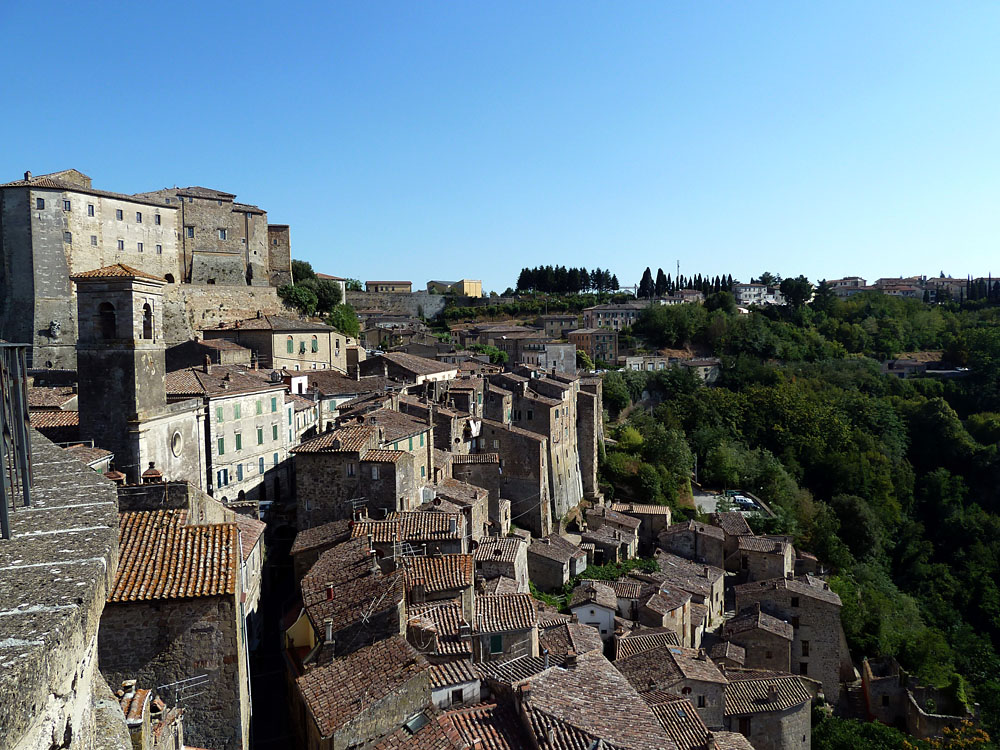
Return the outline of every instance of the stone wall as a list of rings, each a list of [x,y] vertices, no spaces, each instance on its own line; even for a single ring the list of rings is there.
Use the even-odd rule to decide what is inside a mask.
[[[780,712],[754,714],[749,718],[750,726],[747,738],[756,750],[788,750],[792,748],[799,750],[809,750],[811,746],[811,710],[809,702]],[[739,731],[739,717],[728,717],[732,731]]]
[[[728,640],[745,648],[745,668],[773,670],[789,673],[791,665],[791,641],[768,631],[760,629],[755,629],[729,635]]]
[[[378,309],[393,313],[414,317],[422,316],[429,319],[435,317],[444,310],[445,304],[449,297],[438,294],[431,294],[425,291],[421,291],[410,293],[373,293],[347,290],[346,295],[346,301],[356,309]],[[456,304],[464,305],[467,298],[455,297]]]
[[[197,691],[203,694],[185,699],[184,693],[165,688],[160,691],[172,703],[184,707],[185,739],[198,746],[227,750],[249,747],[249,690],[241,617],[235,596],[231,595],[180,600],[165,600],[108,604],[101,619],[99,646],[101,669],[110,684],[119,684],[126,679],[136,679],[142,684],[161,686],[206,674],[210,683]]]
[[[284,314],[297,317],[297,312],[289,310],[278,297],[276,289],[269,287],[222,287],[215,285],[202,285],[183,284],[167,286],[164,291],[164,337],[168,346],[178,344],[190,339],[204,328],[213,328],[224,322],[256,317],[258,311],[271,314]]]
[[[270,286],[277,287],[293,283],[291,268],[290,231],[288,225],[279,225],[269,224],[267,228],[268,244],[269,280]]]
[[[0,741],[5,749],[28,750],[113,748],[124,750],[121,740],[128,737],[120,707],[116,713],[100,710],[106,687],[98,671],[97,638],[100,617],[117,564],[117,510],[114,485],[42,437],[32,433],[34,483],[31,513],[12,512],[12,540],[0,540],[0,610],[3,614],[0,637]]]
[[[549,500],[549,479],[547,441],[542,437],[517,429],[510,429],[499,423],[484,421],[479,442],[482,452],[495,452],[500,454],[502,474],[500,496],[511,501],[511,521],[519,527],[530,529],[535,536],[546,536],[552,529],[552,518]]]

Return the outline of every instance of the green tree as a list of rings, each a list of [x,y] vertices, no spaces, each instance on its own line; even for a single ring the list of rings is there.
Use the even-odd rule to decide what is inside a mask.
[[[595,365],[587,353],[583,350],[578,349],[576,352],[576,365],[578,369],[583,369],[588,371],[592,371],[595,369]]]
[[[299,310],[303,315],[314,315],[318,302],[317,295],[311,290],[303,286],[297,285],[286,285],[278,288],[278,295],[283,301]]]
[[[345,280],[345,291],[363,291],[363,286],[360,280],[354,278]]]
[[[309,262],[292,259],[291,265],[293,282],[297,284],[307,279],[316,279],[316,274]]]
[[[795,278],[786,278],[781,281],[779,288],[782,295],[788,303],[794,308],[800,308],[809,300],[813,289],[812,285],[805,276],[801,275]]]
[[[345,335],[358,340],[360,334],[360,324],[354,309],[350,304],[340,304],[333,307],[326,319],[326,323]]]
[[[317,310],[322,313],[331,311],[343,301],[343,297],[340,285],[335,281],[323,279],[318,279],[316,285],[315,292],[318,299]]]

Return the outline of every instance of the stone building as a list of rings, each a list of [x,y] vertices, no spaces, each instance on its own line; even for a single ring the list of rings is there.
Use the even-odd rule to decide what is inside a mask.
[[[820,681],[827,701],[835,704],[840,700],[842,679],[853,676],[853,668],[840,618],[841,600],[825,581],[806,574],[800,577],[776,579],[746,583],[733,588],[737,611],[759,604],[762,611],[792,625],[794,633],[791,654],[792,672]]]
[[[565,313],[563,314],[545,314],[538,317],[536,323],[544,332],[548,336],[555,339],[559,339],[564,338],[567,332],[578,328],[579,316],[572,313]]]
[[[639,548],[641,554],[650,554],[656,546],[659,533],[671,524],[671,511],[669,506],[628,502],[611,504],[611,509],[618,513],[630,516],[640,521],[639,532]]]
[[[694,645],[692,639],[692,597],[690,593],[679,588],[662,583],[639,605],[638,620],[644,626],[654,628],[667,628],[675,633],[680,644],[687,647]]]
[[[75,292],[70,276],[120,263],[166,280],[170,285],[207,284],[263,285],[291,283],[289,255],[278,252],[273,266],[267,242],[266,213],[254,207],[234,204],[231,195],[219,193],[217,197],[197,197],[179,189],[132,195],[94,189],[90,177],[72,169],[35,177],[25,172],[24,179],[0,185],[0,339],[31,342],[35,366],[73,368],[76,361],[77,324]],[[272,287],[268,300],[278,306]]]
[[[709,514],[710,522],[722,529],[724,536],[724,552],[727,562],[738,550],[739,538],[743,536],[753,536],[753,532],[743,514],[736,511]]]
[[[206,429],[204,449],[206,469],[205,485],[211,495],[225,504],[251,502],[256,506],[261,502],[280,500],[291,488],[291,472],[287,459],[289,450],[295,443],[293,419],[294,403],[286,403],[286,387],[282,381],[269,382],[247,374],[240,368],[206,365],[167,373],[165,383],[168,400],[176,402],[198,397],[202,404]]]
[[[592,362],[616,363],[618,355],[618,332],[610,328],[582,328],[568,332],[567,336],[575,349],[585,352]]]
[[[245,618],[242,595],[239,529],[234,523],[187,525],[188,511],[164,510],[120,513],[119,556],[116,578],[101,619],[98,642],[101,670],[113,685],[130,678],[158,687],[169,696],[172,689],[185,705],[185,733],[187,741],[222,749],[249,748],[250,718],[249,669],[243,622]],[[205,685],[202,694],[186,697],[182,681],[193,679]]]
[[[168,404],[165,389],[165,345],[162,336],[162,290],[166,281],[121,264],[81,273],[72,277],[77,287],[79,338],[77,345],[80,436],[115,453],[115,468],[125,474],[131,484],[139,483],[142,474],[153,465],[164,480],[185,479],[206,488],[207,464],[204,442],[204,408],[199,400],[188,399]]]
[[[794,632],[790,624],[761,610],[758,604],[753,607],[742,611],[725,623],[721,633],[721,637],[744,648],[745,652],[744,667],[787,672],[791,669],[791,648]]]
[[[794,573],[795,561],[795,552],[793,546],[787,542],[766,537],[744,535],[738,537],[736,558],[733,565],[727,560],[727,569],[744,575],[746,581],[766,580],[776,578],[783,578]]]
[[[352,521],[344,519],[301,530],[297,533],[289,554],[292,558],[295,581],[297,585],[316,562],[322,553],[350,539],[352,530]]]
[[[642,310],[649,306],[648,303],[636,301],[617,304],[605,304],[583,309],[583,327],[588,328],[608,328],[618,331],[625,327],[633,325],[637,320]]]
[[[475,564],[473,556],[469,554],[455,554],[435,555],[410,555],[399,558],[398,562],[406,583],[407,602],[411,604],[423,604],[429,602],[456,601],[461,604],[463,617],[468,621],[472,621],[476,610],[475,593]]]
[[[347,348],[355,342],[325,324],[301,320],[285,315],[276,315],[259,312],[257,317],[223,323],[216,327],[202,329],[205,341],[228,340],[251,350],[254,361],[261,367],[291,371],[334,370],[343,373],[347,373]]]
[[[667,526],[658,538],[660,548],[682,557],[711,565],[718,568],[725,568],[725,533],[717,527],[693,521]]]
[[[365,291],[370,293],[378,292],[404,294],[408,294],[412,292],[412,282],[408,281],[380,281],[365,281]]]
[[[532,539],[527,554],[530,580],[543,591],[559,591],[573,577],[581,574],[587,566],[587,557],[585,552],[560,535],[554,533],[539,539]]]
[[[585,581],[578,585],[573,591],[568,604],[570,611],[584,624],[597,629],[602,640],[608,640],[614,635],[615,627],[615,620],[618,610],[618,600],[614,590],[607,582]]]
[[[474,662],[502,661],[521,656],[538,657],[538,630],[533,598],[527,594],[507,594],[503,595],[478,597],[475,606],[475,626],[472,639]]]
[[[766,671],[742,670],[728,670],[726,674],[729,680],[725,688],[725,725],[727,729],[738,732],[749,740],[756,750],[791,750],[800,748],[807,750],[811,747],[811,696],[797,676]]]
[[[334,659],[307,672],[297,679],[293,693],[296,697],[292,715],[297,738],[297,746],[309,750],[343,750],[356,747],[366,747],[381,736],[400,729],[408,721],[430,705],[432,689],[430,663],[399,636],[377,642],[345,657]]]
[[[615,666],[637,690],[644,692],[655,690],[666,690],[691,700],[703,721],[709,728],[720,729],[724,727],[725,693],[728,680],[703,650],[671,646],[662,646],[642,651],[615,662]]]
[[[516,582],[518,593],[528,593],[528,585],[527,542],[519,537],[505,537],[493,536],[480,539],[473,553],[475,561],[477,575],[481,575],[487,580],[503,577],[509,578]]]
[[[461,524],[461,516],[456,513],[424,511],[420,510],[388,514],[384,520],[375,520],[364,517],[352,521],[350,530],[351,538],[367,537],[380,558],[397,559],[406,554],[423,553],[434,555],[465,554],[468,550],[468,538]]]
[[[458,376],[457,366],[401,352],[390,352],[374,357],[369,357],[359,364],[360,376],[381,376],[389,380],[410,385],[419,385],[426,382],[452,380]]]

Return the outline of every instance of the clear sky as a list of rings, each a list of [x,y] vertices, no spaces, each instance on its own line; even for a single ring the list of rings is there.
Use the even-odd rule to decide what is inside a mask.
[[[514,283],[520,267],[545,263],[610,268],[623,284],[636,282],[646,266],[747,279],[765,270],[817,277],[1000,273],[1000,2],[891,2],[447,2],[368,2],[0,3],[0,38],[5,74],[0,80],[0,180],[74,167],[92,176],[96,187],[131,193],[173,185],[201,185],[225,190],[266,209],[270,222],[291,224],[293,255],[328,273],[365,279],[479,278],[497,292]]]

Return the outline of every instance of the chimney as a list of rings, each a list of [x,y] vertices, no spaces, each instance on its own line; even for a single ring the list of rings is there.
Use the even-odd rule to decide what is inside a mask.
[[[705,650],[699,647],[698,652],[696,659],[700,661],[707,661],[707,656]]]
[[[324,620],[325,633],[324,634],[324,644],[333,645],[333,620],[329,618]]]
[[[372,573],[376,573],[380,572],[380,568],[378,563],[377,552],[374,548],[370,552],[370,562],[371,566],[370,569]]]
[[[32,179],[32,173],[29,171],[25,171],[24,174],[24,180],[27,181]]]
[[[207,353],[203,359],[203,363],[202,368],[203,372],[207,374],[211,374],[212,370],[212,366],[210,357]]]
[[[567,668],[575,668],[577,664],[577,653],[571,649],[567,651],[565,656],[564,667]]]
[[[776,686],[771,683],[768,687],[768,702],[773,703],[777,702],[778,698],[778,694]]]
[[[123,698],[130,699],[135,697],[137,680],[133,679],[122,681]],[[25,174],[30,176],[30,172]]]
[[[579,623],[579,618],[578,616],[575,612],[570,615],[570,623]]]
[[[448,525],[449,534],[455,534],[457,531],[457,519],[452,516],[449,518]]]
[[[544,669],[548,669],[550,665],[549,664],[549,651],[547,648],[543,648],[542,653],[544,657]]]
[[[334,584],[331,582],[327,582],[325,585],[326,601],[332,601],[334,597]]]

